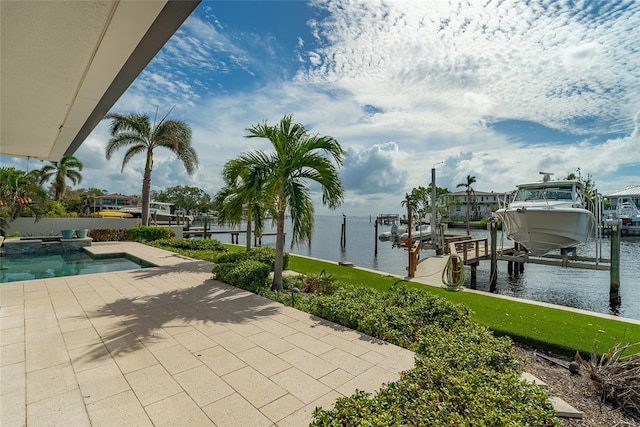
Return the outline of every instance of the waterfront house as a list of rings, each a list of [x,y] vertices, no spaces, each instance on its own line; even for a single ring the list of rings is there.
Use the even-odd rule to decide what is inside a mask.
[[[640,208],[640,185],[630,185],[622,189],[604,196],[610,201],[610,210],[616,210],[619,203],[626,202],[632,202],[636,207]]]
[[[468,198],[467,191],[458,191],[441,195],[439,199],[439,203],[443,208],[443,216],[447,217],[452,221],[464,221],[467,210],[467,204],[471,203],[470,214],[470,220],[478,220],[490,217],[492,212],[498,208],[498,200],[504,200],[508,193],[503,193],[476,191],[471,192]]]
[[[128,196],[116,193],[95,197],[91,212],[94,212],[110,210],[118,210],[124,207],[128,208],[133,207],[138,207],[141,203],[141,198],[138,196]]]

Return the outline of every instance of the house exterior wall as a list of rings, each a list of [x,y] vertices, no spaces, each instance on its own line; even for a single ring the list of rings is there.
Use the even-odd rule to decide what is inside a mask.
[[[451,193],[441,196],[439,203],[444,205],[445,209],[445,216],[448,216],[451,221],[461,221],[466,219],[467,204],[470,203],[470,220],[480,220],[484,218],[489,218],[494,211],[498,208],[499,202],[505,199],[507,193],[483,192],[476,191],[470,194],[469,199],[466,192],[459,192]]]

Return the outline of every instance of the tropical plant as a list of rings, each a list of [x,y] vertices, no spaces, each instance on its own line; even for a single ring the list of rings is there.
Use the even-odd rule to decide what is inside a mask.
[[[458,184],[456,187],[464,187],[467,194],[466,203],[466,215],[465,219],[467,235],[470,235],[470,216],[471,198],[471,194],[474,193],[474,189],[470,186],[476,182],[476,176],[467,175],[466,182]]]
[[[58,161],[53,161],[49,164],[42,167],[40,171],[40,182],[43,184],[53,178],[52,187],[55,191],[54,201],[60,202],[67,188],[66,181],[68,179],[75,185],[81,182],[82,178],[80,172],[83,168],[83,164],[74,156],[64,156]]]
[[[277,214],[276,219],[276,256],[272,289],[282,291],[283,283],[282,277],[283,263],[285,210],[289,209],[292,225],[291,246],[311,240],[314,221],[314,208],[307,182],[313,181],[319,184],[322,190],[322,202],[333,210],[343,202],[344,192],[337,168],[341,166],[346,152],[333,137],[310,134],[302,124],[293,123],[291,115],[285,115],[277,125],[270,126],[265,122],[247,129],[247,138],[267,138],[273,146],[273,152],[253,151],[242,154],[230,164],[226,173],[232,181],[242,177],[245,187],[254,189],[270,203]]]
[[[106,157],[108,161],[119,148],[128,147],[122,162],[122,170],[135,155],[145,153],[146,157],[142,187],[142,224],[148,224],[151,181],[154,149],[162,147],[174,153],[183,164],[189,174],[193,174],[198,164],[197,154],[191,143],[192,132],[188,124],[180,120],[168,120],[166,115],[160,122],[151,124],[150,118],[144,114],[132,113],[126,116],[113,113],[104,116],[112,121],[110,127],[111,137],[106,147]]]
[[[255,183],[248,180],[248,169],[242,170],[243,165],[235,164],[240,160],[234,159],[226,163],[223,171],[223,175],[226,185],[214,197],[214,207],[218,214],[218,223],[233,226],[239,225],[244,217],[246,217],[246,250],[251,248],[251,237],[253,219],[255,222],[255,235],[260,236],[262,232],[266,210],[271,210],[270,215],[275,215],[273,200],[269,200],[269,194],[263,194]]]
[[[40,183],[38,171],[27,172],[10,167],[2,167],[0,170],[0,231],[5,232],[9,226],[9,222],[18,217],[23,215],[40,217],[46,208],[48,200],[47,196]]]

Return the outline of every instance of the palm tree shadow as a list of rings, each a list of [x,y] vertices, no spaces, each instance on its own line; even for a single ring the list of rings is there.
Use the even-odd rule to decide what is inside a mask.
[[[206,332],[213,325],[219,332],[226,325],[249,323],[279,312],[281,304],[266,299],[259,296],[212,279],[207,279],[198,285],[151,295],[132,297],[124,297],[108,303],[91,313],[90,318],[93,323],[106,325],[100,332],[101,341],[84,354],[87,359],[94,360],[136,352],[146,347],[172,339],[171,328],[180,328],[186,331],[192,328]],[[155,275],[145,271],[141,276],[156,276],[167,273],[160,266]],[[171,272],[176,272],[174,267]]]

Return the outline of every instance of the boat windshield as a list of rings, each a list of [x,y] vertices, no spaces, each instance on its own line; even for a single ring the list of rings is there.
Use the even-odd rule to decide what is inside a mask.
[[[520,188],[517,192],[513,201],[549,200],[572,200],[572,185],[561,185],[563,186],[545,187],[532,187]]]

